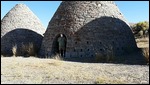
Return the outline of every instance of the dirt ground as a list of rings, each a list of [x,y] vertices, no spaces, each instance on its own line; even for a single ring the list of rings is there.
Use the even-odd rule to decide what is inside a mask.
[[[142,38],[136,39],[137,45],[139,48],[144,48],[149,47],[149,37],[145,38]]]
[[[33,57],[26,58],[20,57],[1,57],[1,84],[149,84],[149,65],[126,65],[122,64],[102,63],[87,63],[73,62],[65,61],[50,59],[41,59]]]

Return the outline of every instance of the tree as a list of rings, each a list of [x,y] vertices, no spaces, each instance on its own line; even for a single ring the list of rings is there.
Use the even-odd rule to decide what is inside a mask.
[[[141,37],[144,35],[146,35],[146,34],[149,29],[149,22],[145,21],[141,22],[139,22],[136,24],[132,26],[132,30],[133,30],[135,36],[138,35]]]

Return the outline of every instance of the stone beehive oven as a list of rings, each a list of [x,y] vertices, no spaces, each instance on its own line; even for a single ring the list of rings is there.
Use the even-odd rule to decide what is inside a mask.
[[[63,1],[60,5],[50,22],[45,33],[42,43],[42,44],[39,55],[44,56],[50,56],[55,55],[58,51],[57,40],[59,36],[61,33],[65,36],[67,40],[66,53],[66,58],[70,59],[74,59],[81,60],[89,59],[92,61],[97,54],[102,55],[108,54],[113,52],[113,54],[117,56],[126,54],[129,50],[129,49],[132,50],[137,49],[136,43],[133,35],[131,30],[123,16],[113,1]]]
[[[37,51],[40,47],[43,37],[43,33],[45,32],[45,28],[44,27],[38,18],[26,5],[22,4],[18,4],[10,10],[4,17],[1,21],[1,53],[4,54],[8,55],[12,55],[12,47],[16,45],[15,44],[17,45],[17,53],[20,54],[21,54],[21,49],[22,45],[29,44],[29,43],[33,43],[33,44],[36,48]]]

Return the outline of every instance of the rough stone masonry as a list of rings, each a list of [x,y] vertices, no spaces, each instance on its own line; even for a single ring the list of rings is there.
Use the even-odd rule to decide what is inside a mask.
[[[58,51],[57,40],[60,34],[62,33],[67,39],[66,54],[66,58],[72,60],[76,60],[83,61],[87,59],[91,61],[98,55],[105,56],[109,54],[113,54],[115,56],[119,56],[131,53],[131,52],[136,50],[137,48],[135,40],[131,30],[127,22],[123,16],[123,15],[119,10],[115,3],[112,1],[62,1],[62,2],[59,7],[50,21],[44,36],[39,54],[44,57],[47,56],[51,56],[56,55]]]
[[[38,51],[40,48],[43,37],[43,33],[45,32],[45,29],[41,22],[35,14],[24,4],[17,4],[7,13],[1,21],[1,54],[10,55],[12,55],[12,50],[13,46],[17,45],[17,53],[21,55],[24,55],[24,53],[21,53],[22,44],[26,45],[27,44],[32,43],[36,48]]]

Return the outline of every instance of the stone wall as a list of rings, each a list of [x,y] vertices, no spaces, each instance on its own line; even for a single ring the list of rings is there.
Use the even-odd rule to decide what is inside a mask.
[[[22,4],[18,4],[10,10],[4,17],[1,21],[1,53],[8,54],[8,55],[12,55],[12,47],[16,44],[18,48],[22,48],[21,47],[22,42],[23,44],[32,43],[39,49],[40,48],[43,36],[44,33],[46,29],[44,27],[41,22],[38,18],[26,5]],[[22,49],[18,49],[19,52]]]
[[[60,34],[60,33],[64,34],[67,38],[66,57],[66,58],[71,59],[76,59],[81,60],[88,59],[88,58],[92,61],[95,57],[97,53],[102,55],[111,54],[108,52],[112,51],[115,56],[124,55],[137,48],[134,37],[129,26],[128,25],[122,14],[117,7],[113,1],[67,1],[63,1],[60,5],[53,17],[49,23],[48,27],[45,33],[40,52],[38,53],[42,56],[50,56],[54,53],[52,53],[53,42],[56,36]]]

